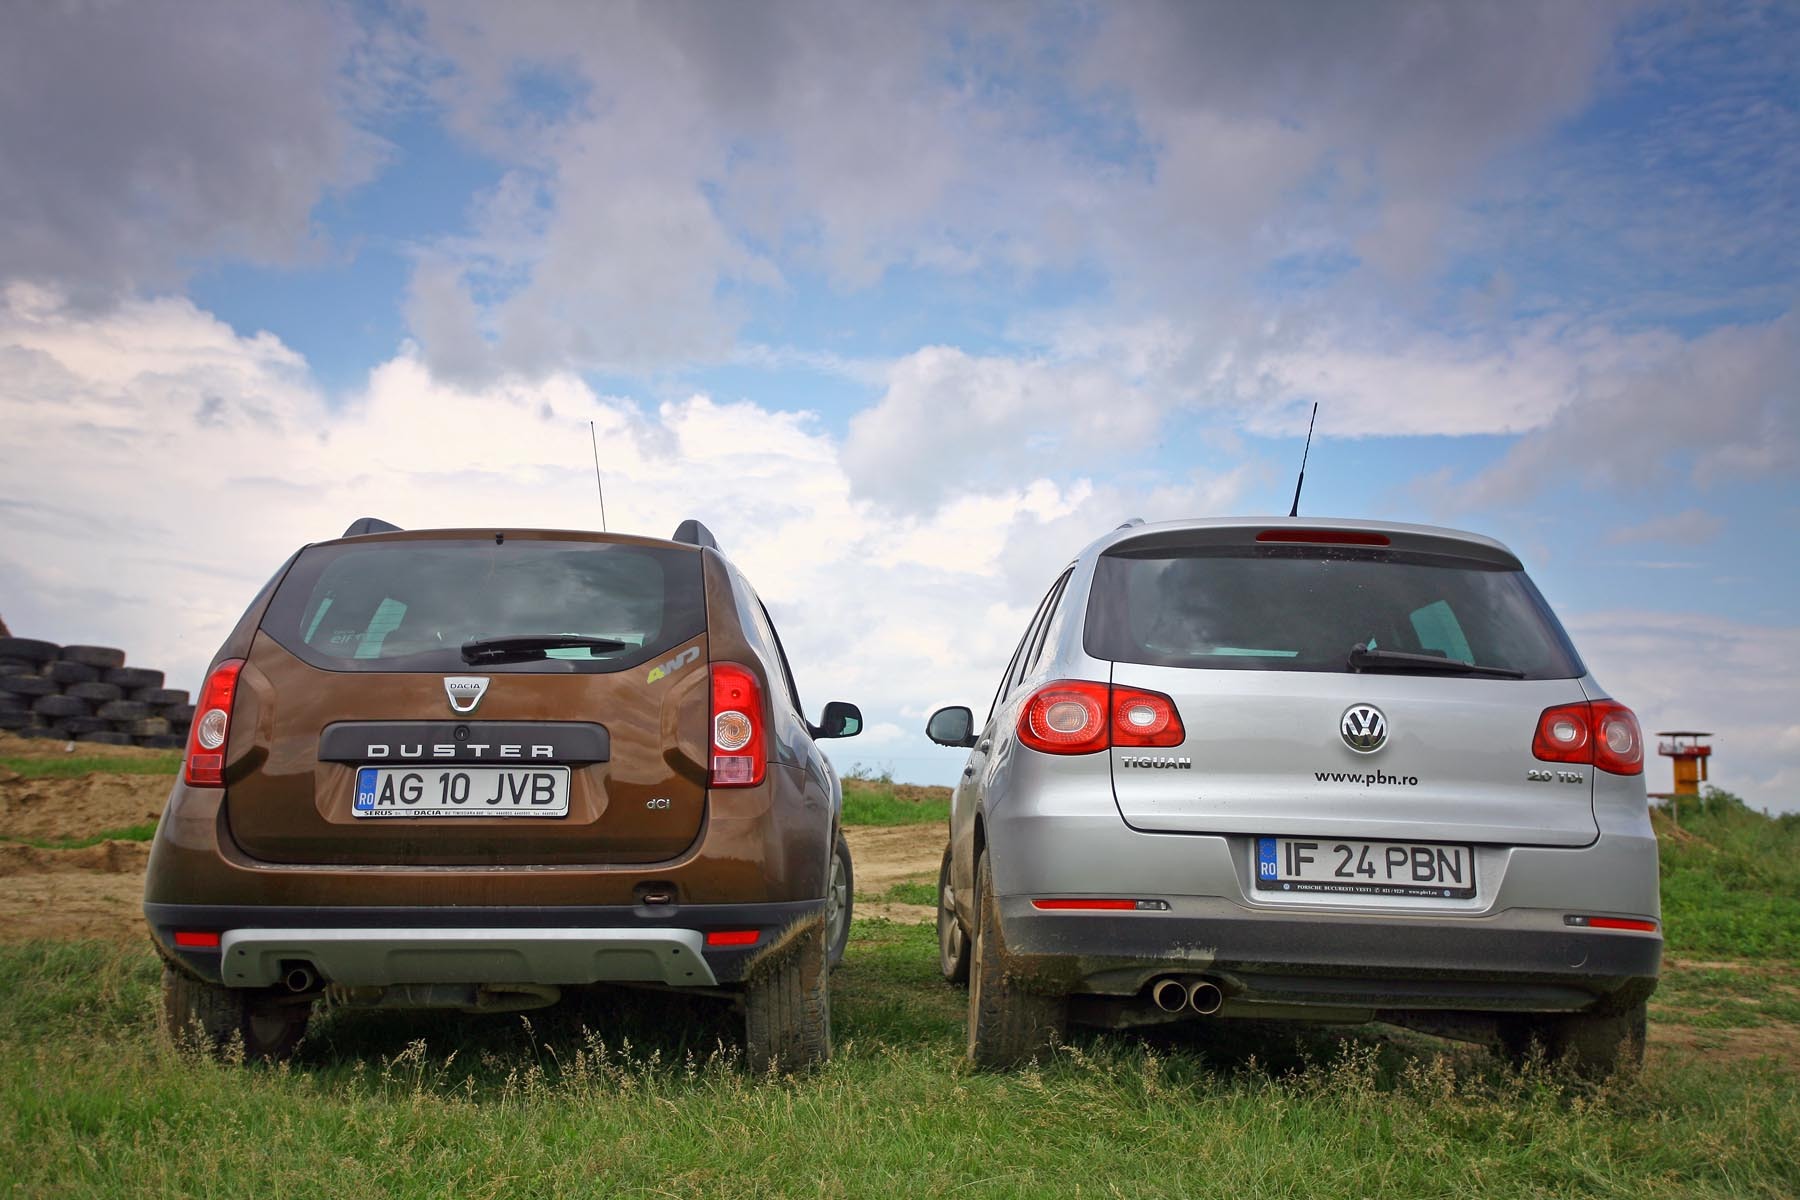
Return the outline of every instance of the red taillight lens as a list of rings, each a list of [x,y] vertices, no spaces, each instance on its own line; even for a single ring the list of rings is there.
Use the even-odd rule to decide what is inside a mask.
[[[172,935],[175,947],[187,949],[219,949],[221,945],[221,933],[214,931],[177,931]]]
[[[1655,932],[1659,925],[1654,921],[1650,920],[1596,916],[1566,916],[1565,924],[1579,927],[1599,929],[1646,932]]]
[[[1594,734],[1594,763],[1597,768],[1619,775],[1637,775],[1643,772],[1643,747],[1641,733],[1634,712],[1622,705],[1608,700],[1591,702]]]
[[[183,775],[185,784],[194,787],[223,787],[223,766],[235,691],[244,660],[233,659],[220,663],[205,681],[190,729]]]
[[[1081,681],[1063,680],[1044,685],[1028,698],[1019,716],[1018,737],[1027,746],[1045,753],[1072,755],[1093,753],[1115,746],[1138,747],[1180,745],[1186,734],[1173,702],[1168,696],[1146,690]]]
[[[1556,706],[1545,710],[1540,717],[1532,744],[1533,755],[1541,761],[1589,764],[1613,774],[1636,775],[1643,771],[1642,737],[1635,716],[1629,709],[1610,700]]]
[[[749,787],[763,782],[766,764],[766,718],[759,685],[755,676],[748,668],[736,663],[721,662],[711,664],[710,787]]]
[[[1163,694],[1115,685],[1111,693],[1112,729],[1112,744],[1116,746],[1147,747],[1166,747],[1180,745],[1185,739],[1185,732],[1172,700]]]
[[[1059,681],[1040,688],[1026,701],[1019,718],[1018,736],[1025,745],[1043,752],[1062,755],[1086,754],[1104,750],[1109,746],[1109,690],[1107,685],[1081,681]]]

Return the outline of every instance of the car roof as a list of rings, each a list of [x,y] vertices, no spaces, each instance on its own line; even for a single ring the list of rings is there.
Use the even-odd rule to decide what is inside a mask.
[[[1185,519],[1148,523],[1136,521],[1122,525],[1091,543],[1078,558],[1095,557],[1130,543],[1187,542],[1234,544],[1246,541],[1257,533],[1270,530],[1363,532],[1386,535],[1394,548],[1448,554],[1521,570],[1520,559],[1503,543],[1480,534],[1430,525],[1356,519],[1271,516],[1247,516]],[[1179,535],[1200,534],[1192,540]]]

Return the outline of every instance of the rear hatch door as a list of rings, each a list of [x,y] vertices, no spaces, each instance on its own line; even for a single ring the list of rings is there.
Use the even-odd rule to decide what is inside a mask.
[[[1378,544],[1258,542],[1255,531],[1207,531],[1203,538],[1163,535],[1101,556],[1085,632],[1089,654],[1112,660],[1112,682],[1162,693],[1173,699],[1186,733],[1178,747],[1111,750],[1115,796],[1122,816],[1135,828],[1158,831],[1558,846],[1583,846],[1596,839],[1591,767],[1564,769],[1535,760],[1531,746],[1539,715],[1551,706],[1584,701],[1579,660],[1544,602],[1511,556],[1491,544],[1382,534]]]
[[[535,532],[459,533],[435,531],[348,539],[305,550],[272,600],[241,676],[231,725],[226,812],[234,841],[255,858],[273,862],[387,865],[487,865],[652,862],[675,858],[696,839],[705,816],[706,637],[699,551],[649,540]]]

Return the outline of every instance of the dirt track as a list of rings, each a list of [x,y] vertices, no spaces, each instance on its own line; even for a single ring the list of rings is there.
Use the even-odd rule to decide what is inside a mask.
[[[113,840],[75,849],[39,848],[14,839],[42,842],[80,839],[157,820],[172,782],[168,776],[95,773],[73,778],[26,778],[0,768],[0,941],[99,937],[133,940],[144,936],[140,907],[148,843]],[[932,824],[887,828],[850,828],[849,832],[858,894],[877,895],[908,879],[935,880],[942,849],[942,828]],[[0,736],[0,757],[54,759],[66,753],[62,745]],[[908,921],[933,919],[930,906],[865,903],[858,906],[857,915]],[[103,752],[106,757],[146,757],[151,752],[83,745],[80,754]]]

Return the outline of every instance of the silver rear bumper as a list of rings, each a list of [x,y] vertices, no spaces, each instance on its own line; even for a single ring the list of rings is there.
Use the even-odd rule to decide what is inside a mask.
[[[717,982],[702,953],[705,938],[700,931],[683,929],[515,928],[244,928],[225,931],[220,940],[222,982],[231,987],[272,987],[292,964],[308,964],[323,980],[352,987],[436,983],[578,985],[608,982],[655,982],[676,986],[715,986]]]

